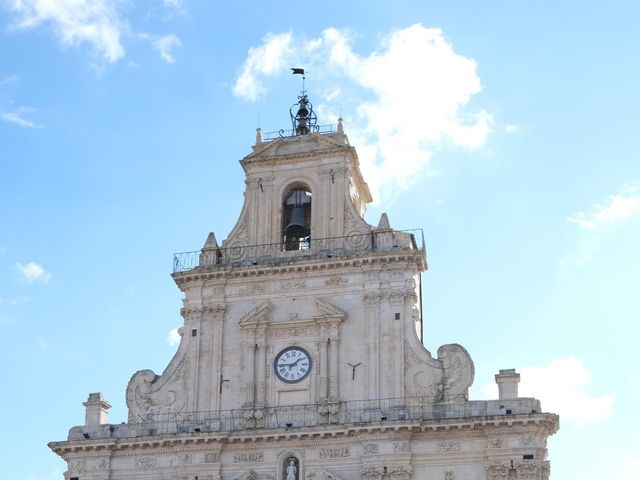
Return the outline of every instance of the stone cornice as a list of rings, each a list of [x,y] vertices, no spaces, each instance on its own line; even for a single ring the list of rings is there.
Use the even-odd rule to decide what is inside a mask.
[[[228,280],[237,278],[246,279],[290,274],[294,272],[298,275],[310,272],[327,271],[389,264],[393,265],[394,269],[398,269],[397,262],[406,262],[415,264],[419,271],[424,271],[426,266],[422,250],[404,250],[395,252],[383,252],[346,258],[326,259],[311,259],[307,261],[300,261],[288,264],[274,265],[262,265],[220,268],[200,268],[171,274],[178,287],[188,283],[222,279]]]
[[[143,451],[147,453],[168,448],[175,452],[178,448],[187,451],[195,451],[207,446],[218,446],[226,444],[256,444],[273,446],[274,443],[301,442],[311,445],[328,445],[357,442],[360,436],[372,435],[376,437],[391,435],[410,434],[422,438],[428,435],[435,439],[486,436],[486,430],[495,427],[514,429],[537,428],[544,427],[551,436],[559,427],[558,415],[543,413],[540,414],[528,414],[504,415],[445,420],[414,420],[375,422],[367,424],[346,424],[334,427],[328,426],[305,427],[292,429],[249,430],[236,432],[175,434],[170,436],[158,435],[135,438],[96,440],[81,440],[54,442],[49,443],[49,447],[60,456],[78,452],[123,451],[135,453]]]

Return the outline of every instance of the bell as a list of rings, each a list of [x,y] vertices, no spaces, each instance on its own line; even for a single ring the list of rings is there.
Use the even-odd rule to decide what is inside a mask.
[[[289,224],[285,228],[284,232],[287,239],[296,239],[305,238],[310,235],[310,229],[305,220],[305,214],[303,206],[297,206],[292,209],[291,218]]]
[[[300,118],[305,118],[308,116],[309,112],[306,106],[306,104],[302,103],[301,103],[300,107],[297,113],[297,116]]]

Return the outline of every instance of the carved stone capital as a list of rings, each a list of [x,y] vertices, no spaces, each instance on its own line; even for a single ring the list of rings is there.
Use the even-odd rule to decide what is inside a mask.
[[[218,318],[221,319],[224,314],[226,310],[226,305],[222,304],[213,304],[211,305],[207,305],[202,308],[203,312],[203,317],[206,319],[214,319]]]
[[[367,293],[362,296],[362,299],[364,304],[366,308],[376,307],[379,303],[382,297],[382,293],[374,292],[376,293]]]

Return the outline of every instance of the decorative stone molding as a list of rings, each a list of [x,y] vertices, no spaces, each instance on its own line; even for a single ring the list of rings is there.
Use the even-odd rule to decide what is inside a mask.
[[[215,463],[219,461],[219,453],[215,452],[211,452],[213,453],[205,453],[204,458],[204,463]]]
[[[342,447],[340,448],[335,448],[321,449],[319,452],[319,457],[329,459],[349,457],[351,455],[349,447]]]
[[[127,387],[127,405],[129,409],[129,423],[135,423],[144,421],[150,416],[163,413],[177,412],[183,410],[186,404],[190,365],[189,359],[186,355],[187,342],[183,339],[178,350],[162,375],[158,377],[152,370],[144,370],[134,373]]]
[[[410,445],[408,441],[402,441],[398,442],[394,442],[393,446],[394,448],[394,452],[397,453],[407,453],[411,451]]]
[[[440,453],[457,452],[461,450],[461,444],[459,441],[449,440],[447,441],[442,441],[437,444],[437,451]]]
[[[260,463],[264,462],[264,452],[244,452],[242,453],[236,453],[233,458],[234,463]]]
[[[363,446],[363,454],[366,455],[374,455],[378,454],[379,450],[379,448],[378,444],[366,444],[364,445]]]
[[[536,480],[548,478],[550,469],[548,462],[541,462],[537,460],[526,460],[512,461],[505,461],[486,464],[487,480],[501,480],[508,479],[512,473],[515,473],[515,478],[520,479]]]
[[[138,469],[146,470],[157,467],[158,461],[157,457],[140,457],[142,458],[137,458],[135,461],[135,468]]]
[[[427,350],[417,343],[414,338],[415,342],[405,342],[405,387],[407,396],[418,396],[430,398],[435,402],[457,395],[468,396],[468,390],[473,381],[475,371],[473,363],[467,351],[461,346],[457,344],[442,345],[438,350],[438,359],[433,359]],[[415,347],[412,343],[416,343]]]
[[[386,473],[383,477],[384,480],[410,480],[412,473],[412,466],[406,466],[404,467],[391,467],[387,469]]]
[[[385,473],[384,467],[368,467],[362,469],[360,473],[360,480],[382,480]]]

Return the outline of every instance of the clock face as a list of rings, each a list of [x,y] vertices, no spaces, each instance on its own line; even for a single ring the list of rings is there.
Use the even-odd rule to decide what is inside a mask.
[[[281,381],[288,383],[295,383],[301,381],[310,373],[312,365],[311,358],[307,351],[300,347],[293,346],[284,349],[277,355],[274,361],[274,367],[276,375]]]

